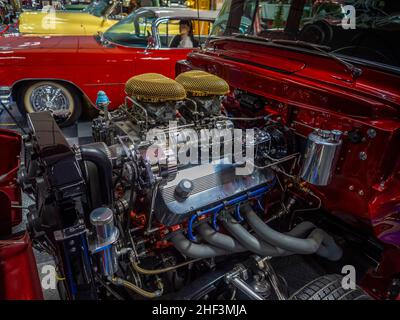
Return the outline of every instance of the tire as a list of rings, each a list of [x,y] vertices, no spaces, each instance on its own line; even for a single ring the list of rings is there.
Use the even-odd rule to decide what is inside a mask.
[[[344,289],[341,284],[342,276],[335,274],[322,276],[310,282],[306,285],[293,294],[290,298],[290,300],[371,300],[373,299],[358,286],[354,289]]]
[[[57,122],[62,128],[73,124],[80,118],[82,111],[82,100],[78,91],[71,85],[54,81],[34,81],[36,82],[31,82],[21,88],[17,95],[17,104],[20,111],[24,117],[28,113],[42,111],[64,112],[68,114],[66,117],[54,116]],[[42,93],[43,99],[40,99],[40,94],[41,90],[45,90],[49,92],[49,94]],[[57,98],[56,102],[48,101],[50,98]],[[64,104],[64,108],[57,110],[59,105]],[[45,99],[50,105],[44,105]],[[57,94],[53,94],[55,91]]]

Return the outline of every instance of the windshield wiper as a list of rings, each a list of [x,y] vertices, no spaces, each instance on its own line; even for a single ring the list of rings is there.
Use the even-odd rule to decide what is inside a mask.
[[[255,35],[236,33],[232,33],[232,36],[236,38],[248,39],[253,40],[285,45],[301,47],[310,48],[320,52],[336,61],[345,66],[346,70],[349,71],[353,79],[355,79],[362,75],[362,69],[361,69],[331,53],[331,48],[328,46],[315,44],[299,40],[279,39],[273,39],[262,37]]]
[[[321,51],[319,50],[323,50],[325,52],[330,50],[332,49],[328,46],[316,44],[304,41],[299,40],[281,39],[272,39],[274,40],[270,40],[274,43],[292,45],[296,46],[312,48]]]
[[[353,79],[359,78],[362,74],[362,69],[361,69],[346,61],[340,58],[334,54],[330,52],[331,48],[327,46],[315,44],[303,41],[297,40],[278,39],[269,40],[275,43],[285,45],[303,47],[310,48],[320,52],[329,57],[333,59],[343,65],[350,73]]]
[[[255,35],[236,33],[232,33],[232,36],[236,38],[247,39],[266,42],[268,43],[272,43],[293,46],[309,48],[313,49],[320,52],[325,56],[327,56],[333,59],[341,64],[345,67],[347,71],[349,71],[353,79],[355,79],[362,75],[362,69],[361,69],[346,61],[340,58],[331,52],[331,48],[328,46],[315,44],[299,40],[279,39],[273,39],[262,37]]]

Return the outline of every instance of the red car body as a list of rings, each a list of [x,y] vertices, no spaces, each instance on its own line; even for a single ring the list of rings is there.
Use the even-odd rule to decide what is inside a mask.
[[[124,85],[129,78],[138,74],[156,72],[172,78],[175,76],[175,65],[178,60],[184,59],[193,48],[170,48],[160,41],[161,36],[169,35],[168,30],[164,24],[168,21],[183,20],[213,22],[218,12],[203,10],[199,11],[179,8],[141,8],[120,22],[121,26],[128,37],[133,35],[127,31],[131,25],[140,30],[138,19],[148,16],[153,20],[146,25],[150,47],[148,49],[142,42],[147,40],[144,36],[141,43],[136,42],[104,41],[98,36],[32,36],[0,37],[0,92],[0,98],[4,98],[5,94],[10,93],[15,101],[19,90],[25,84],[32,81],[55,80],[70,84],[76,89],[94,106],[96,101],[98,91],[105,91],[111,102],[109,109],[115,109],[124,102]],[[108,31],[115,32],[112,26]],[[159,31],[159,27],[164,27],[163,31]],[[202,34],[198,37],[205,37],[206,33]],[[135,17],[133,23],[130,16]]]
[[[201,69],[220,76],[231,85],[231,96],[226,104],[228,110],[256,117],[262,114],[271,114],[286,125],[292,128],[297,135],[305,137],[315,128],[330,129],[339,129],[348,136],[350,132],[358,132],[362,138],[359,142],[353,143],[347,138],[342,148],[335,176],[331,184],[325,187],[307,186],[320,196],[325,210],[354,226],[361,232],[370,233],[382,242],[385,249],[378,268],[370,271],[363,281],[364,286],[374,297],[385,298],[387,287],[392,284],[392,280],[400,271],[400,76],[395,74],[372,68],[364,67],[362,75],[358,78],[352,78],[343,65],[328,57],[316,54],[310,54],[280,46],[244,39],[222,37],[209,42],[205,50],[189,54],[187,61],[180,61],[177,66],[177,74],[192,69]],[[235,94],[236,89],[264,99],[265,105],[260,111],[254,112],[241,108]]]
[[[21,206],[21,191],[17,183],[17,174],[20,163],[20,153],[22,140],[20,135],[12,131],[2,129],[0,132],[0,144],[3,149],[0,164],[0,269],[0,300],[32,300],[43,299],[43,297],[30,237],[26,231],[17,233],[13,233],[13,227],[21,223],[22,218],[21,209],[11,207],[13,206]]]
[[[176,61],[185,58],[190,49],[173,48],[169,49],[151,49],[127,47],[116,45],[112,47],[102,46],[94,37],[86,36],[50,36],[48,37],[16,37],[0,38],[0,85],[14,88],[13,93],[16,94],[15,89],[25,81],[46,79],[47,80],[61,80],[73,84],[94,106],[99,89],[105,91],[111,101],[110,109],[114,109],[123,103],[125,82],[131,77],[138,74],[149,72],[163,73],[165,76],[174,77],[174,70]]]

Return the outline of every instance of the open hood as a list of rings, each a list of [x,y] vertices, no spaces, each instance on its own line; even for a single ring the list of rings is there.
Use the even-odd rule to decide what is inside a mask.
[[[398,116],[400,112],[400,75],[376,68],[361,66],[363,72],[359,77],[353,78],[343,64],[331,57],[299,50],[290,50],[283,46],[272,46],[267,43],[227,37],[210,40],[206,49],[206,55],[201,57],[211,61],[207,66],[208,71],[224,76],[234,86],[247,91],[249,83],[243,77],[247,76],[253,80],[258,79],[263,88],[258,88],[261,95],[272,98],[277,97],[288,99],[292,96],[294,100],[305,99],[304,104],[312,96],[316,99],[330,99],[330,97],[341,100],[343,105],[348,105],[351,99],[354,110],[348,110],[349,114],[359,117],[368,117],[373,114],[387,117]],[[195,60],[198,54],[195,52],[189,55]],[[337,110],[337,105],[331,107]],[[327,102],[325,107],[330,108]]]

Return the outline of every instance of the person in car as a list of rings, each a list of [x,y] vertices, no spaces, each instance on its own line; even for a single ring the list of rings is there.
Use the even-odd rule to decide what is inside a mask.
[[[198,40],[194,38],[193,31],[193,26],[191,21],[187,20],[181,20],[179,24],[179,30],[180,34],[177,34],[172,40],[170,46],[172,48],[192,48],[200,46]]]

